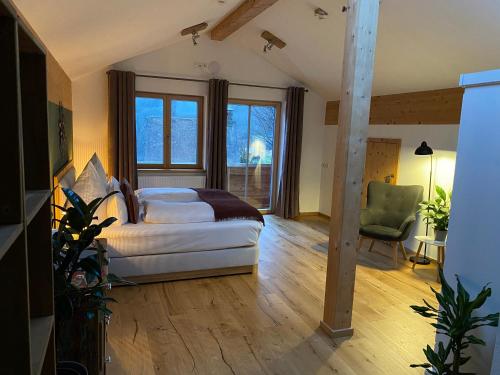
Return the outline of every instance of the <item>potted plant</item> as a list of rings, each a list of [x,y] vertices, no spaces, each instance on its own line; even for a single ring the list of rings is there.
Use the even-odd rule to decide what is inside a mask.
[[[447,282],[441,268],[439,269],[442,286],[441,294],[431,287],[440,306],[434,307],[424,300],[425,306],[410,306],[414,311],[423,317],[435,320],[431,325],[436,328],[438,334],[446,336],[446,340],[438,342],[434,350],[429,344],[423,351],[429,363],[411,365],[411,367],[421,367],[427,369],[427,373],[434,375],[457,375],[464,374],[460,368],[469,361],[471,357],[465,356],[464,351],[471,345],[485,345],[484,341],[470,333],[474,329],[485,326],[498,327],[499,313],[490,314],[485,316],[477,316],[473,313],[482,306],[491,295],[491,289],[486,286],[471,300],[470,295],[465,289],[457,276],[457,289],[456,293]]]
[[[110,226],[117,219],[113,217],[108,218],[99,223],[94,222],[96,209],[109,197],[117,192],[111,193],[102,198],[98,198],[87,204],[73,190],[62,188],[63,192],[72,206],[68,208],[55,205],[55,207],[63,211],[64,215],[58,222],[58,230],[53,234],[52,241],[53,259],[54,269],[56,348],[58,361],[79,360],[78,355],[87,350],[87,342],[90,334],[86,322],[95,318],[97,313],[104,314],[104,317],[109,317],[111,312],[106,305],[114,299],[105,296],[105,289],[112,283],[127,283],[113,274],[106,274],[103,266],[107,265],[104,248],[95,239],[101,232],[103,228]]]
[[[437,197],[433,200],[420,203],[420,208],[419,212],[424,216],[424,223],[432,225],[435,233],[435,241],[445,241],[447,236],[450,214],[450,210],[451,192],[447,194],[443,188],[439,186],[436,186]]]

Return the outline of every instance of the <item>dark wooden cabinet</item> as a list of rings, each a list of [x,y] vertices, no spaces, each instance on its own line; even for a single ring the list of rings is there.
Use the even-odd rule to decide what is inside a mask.
[[[53,273],[51,243],[50,171],[48,139],[46,54],[41,44],[32,34],[8,1],[0,0],[0,159],[2,163],[2,182],[0,186],[0,294],[2,299],[0,311],[0,323],[2,331],[2,342],[0,346],[0,375],[55,374],[55,365],[53,283]]]

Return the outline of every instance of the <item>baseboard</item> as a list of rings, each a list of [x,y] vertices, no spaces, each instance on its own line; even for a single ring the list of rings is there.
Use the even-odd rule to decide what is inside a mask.
[[[316,211],[317,212],[300,212],[299,216],[320,216],[320,213]]]
[[[323,218],[330,219],[330,216],[327,215],[321,212],[317,211],[312,211],[314,212],[300,212],[299,216],[307,217],[310,216],[318,216]]]
[[[353,336],[354,332],[354,328],[347,328],[335,330],[331,328],[328,324],[321,320],[320,322],[320,326],[324,332],[334,339],[337,338],[344,338]]]

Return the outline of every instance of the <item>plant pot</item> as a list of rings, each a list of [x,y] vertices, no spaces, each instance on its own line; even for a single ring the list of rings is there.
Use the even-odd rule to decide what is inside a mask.
[[[446,239],[448,231],[434,230],[435,235],[435,239],[436,241],[440,241],[442,242],[446,241]]]

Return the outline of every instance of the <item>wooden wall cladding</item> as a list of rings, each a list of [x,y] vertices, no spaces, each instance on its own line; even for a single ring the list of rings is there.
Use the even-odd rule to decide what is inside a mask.
[[[459,124],[461,112],[463,93],[463,88],[451,88],[446,89],[380,96],[374,96],[371,101],[370,120],[370,124],[408,125],[415,124],[435,125],[444,124]],[[339,114],[339,101],[329,101],[326,106],[325,125],[337,125]]]
[[[50,161],[51,169],[51,175],[53,175],[73,159],[73,146],[72,101],[72,85],[70,79],[52,55],[48,52],[46,57],[47,75],[48,116],[49,136]]]
[[[58,63],[50,53],[48,53],[46,62],[47,66],[47,80],[48,100],[56,105],[62,102],[63,107],[68,110],[72,110],[72,87],[70,79]]]

